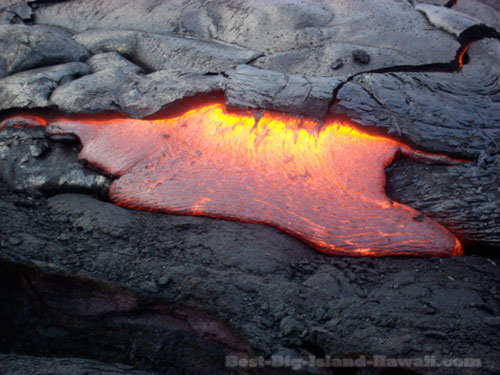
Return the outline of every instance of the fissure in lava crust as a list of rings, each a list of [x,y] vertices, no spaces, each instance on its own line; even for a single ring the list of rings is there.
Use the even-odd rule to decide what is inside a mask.
[[[269,224],[301,239],[320,251],[329,254],[360,256],[409,255],[461,255],[461,244],[448,230],[410,207],[391,201],[385,194],[385,169],[399,153],[425,161],[451,164],[455,161],[445,156],[429,154],[414,150],[394,140],[365,133],[348,123],[331,120],[321,123],[313,120],[269,111],[257,119],[248,111],[228,111],[222,101],[194,106],[185,112],[142,119],[133,119],[121,114],[88,116],[84,115],[20,115],[5,119],[0,126],[25,126],[44,125],[49,135],[76,135],[83,145],[80,158],[117,177],[110,189],[110,200],[123,207],[180,214],[199,215],[242,221]]]

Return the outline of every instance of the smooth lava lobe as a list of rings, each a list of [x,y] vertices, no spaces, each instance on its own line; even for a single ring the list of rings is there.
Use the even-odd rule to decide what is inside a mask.
[[[117,205],[131,208],[181,214],[200,215],[242,221],[269,224],[301,239],[320,251],[328,254],[362,256],[407,255],[460,256],[462,250],[459,242],[448,230],[408,206],[391,201],[385,194],[385,169],[399,152],[429,162],[453,162],[448,157],[415,151],[391,139],[366,134],[347,124],[328,122],[322,125],[317,122],[268,111],[258,120],[248,111],[228,112],[223,104],[218,103],[199,107],[172,118],[141,120],[126,117],[77,119],[68,117],[48,121],[47,132],[52,135],[75,134],[84,145],[79,157],[118,177],[111,186],[110,197]],[[3,122],[14,124],[25,117],[18,117]]]

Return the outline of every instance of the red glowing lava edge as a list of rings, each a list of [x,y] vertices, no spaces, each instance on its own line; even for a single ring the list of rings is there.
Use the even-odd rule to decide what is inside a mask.
[[[391,201],[385,194],[385,169],[399,152],[424,161],[453,164],[457,162],[445,156],[416,151],[394,140],[364,133],[350,124],[331,121],[321,124],[313,120],[268,111],[257,121],[249,111],[229,112],[222,102],[197,106],[181,114],[140,120],[121,115],[91,116],[60,115],[41,117],[26,115],[13,116],[4,120],[0,127],[44,125],[49,135],[77,135],[83,146],[80,158],[117,177],[109,190],[112,202],[124,207],[170,213],[207,216],[232,220],[269,224],[306,242],[319,251],[333,255],[368,256],[404,255],[437,256],[453,256],[462,254],[461,244],[447,229],[408,206]]]

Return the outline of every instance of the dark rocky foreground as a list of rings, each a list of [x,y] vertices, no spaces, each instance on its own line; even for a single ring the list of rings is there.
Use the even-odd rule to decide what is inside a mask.
[[[174,216],[126,210],[83,194],[64,194],[42,199],[10,193],[2,183],[2,198],[0,202],[2,235],[1,292],[1,352],[48,357],[82,357],[109,363],[124,363],[148,372],[202,374],[226,373],[224,359],[226,355],[253,356],[287,355],[307,359],[309,355],[343,357],[379,354],[401,357],[421,357],[434,354],[437,358],[458,357],[482,358],[484,374],[499,368],[500,278],[498,259],[476,255],[454,258],[395,258],[373,259],[326,257],[288,236],[268,227],[194,217]],[[0,365],[7,373],[17,366],[43,360],[26,358],[21,363],[8,356],[1,356]],[[72,366],[79,367],[82,361],[67,361],[59,373],[73,373]],[[479,373],[476,367],[468,373]],[[264,374],[272,369],[261,369]]]
[[[203,93],[222,92],[229,107],[276,110],[321,118],[329,114],[348,116],[368,130],[389,135],[416,148],[463,158],[469,162],[454,166],[426,165],[414,160],[399,160],[387,169],[387,193],[393,199],[409,205],[448,227],[464,242],[466,255],[458,258],[336,258],[323,256],[299,241],[267,226],[127,210],[108,203],[107,190],[112,180],[78,161],[79,142],[74,139],[49,139],[41,128],[1,130],[0,138],[0,373],[13,374],[147,374],[307,373],[332,374],[417,374],[494,373],[500,370],[500,145],[500,54],[498,5],[493,1],[460,1],[451,9],[422,2],[390,1],[337,1],[331,4],[263,1],[220,3],[173,1],[112,2],[76,1],[0,2],[0,118],[29,108],[92,113],[115,109],[135,117],[148,116],[180,99]],[[295,371],[287,367],[228,368],[225,358],[307,358],[311,357],[368,358],[374,355],[403,358],[481,359],[481,368],[414,367],[408,368],[304,368]],[[466,44],[473,41],[462,69],[457,73],[458,56]]]

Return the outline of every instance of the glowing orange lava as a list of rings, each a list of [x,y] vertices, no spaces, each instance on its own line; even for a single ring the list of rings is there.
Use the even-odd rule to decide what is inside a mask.
[[[458,67],[457,71],[460,71],[462,68],[464,64],[463,60],[465,55],[467,52],[471,44],[475,43],[473,42],[468,42],[460,51],[458,57]]]
[[[110,198],[117,204],[125,207],[171,213],[207,216],[272,225],[303,240],[324,253],[355,256],[412,255],[460,255],[462,250],[459,242],[449,231],[410,207],[392,201],[386,196],[384,168],[400,153],[426,160],[451,161],[445,157],[415,151],[393,140],[364,133],[349,124],[330,121],[324,124],[294,116],[270,112],[257,119],[248,111],[228,112],[222,102],[194,108],[177,116],[142,120],[132,119],[125,116],[89,117],[60,116],[49,120],[47,131],[51,135],[75,134],[84,145],[79,157],[118,177],[111,186]],[[2,123],[8,125],[9,118]]]

